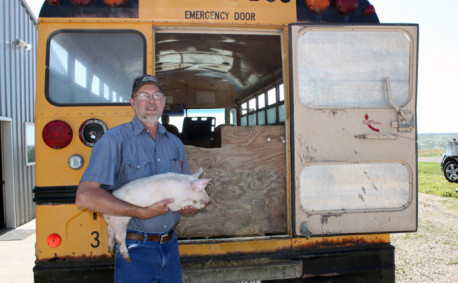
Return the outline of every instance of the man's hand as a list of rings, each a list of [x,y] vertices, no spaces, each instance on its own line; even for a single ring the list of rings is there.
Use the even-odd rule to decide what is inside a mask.
[[[136,216],[140,219],[149,219],[163,214],[170,210],[169,209],[167,205],[173,202],[174,202],[174,198],[168,198],[163,200],[162,200],[155,203],[142,209],[140,215]]]
[[[179,211],[182,213],[185,214],[195,214],[193,213],[197,212],[198,209],[196,207],[192,206],[187,206],[183,208]]]

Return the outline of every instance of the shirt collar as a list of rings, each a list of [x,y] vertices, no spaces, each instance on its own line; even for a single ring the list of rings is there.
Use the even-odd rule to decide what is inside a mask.
[[[148,131],[147,130],[138,118],[139,117],[135,116],[132,121],[132,125],[134,134],[137,135],[141,134],[143,130],[144,131]],[[167,134],[167,131],[165,127],[160,123],[158,123],[158,135],[162,135]]]

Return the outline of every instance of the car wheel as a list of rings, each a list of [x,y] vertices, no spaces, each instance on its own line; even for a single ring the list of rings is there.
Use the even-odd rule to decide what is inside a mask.
[[[450,182],[458,182],[458,163],[455,161],[451,161],[447,163],[446,164],[444,168],[444,175],[446,179]]]

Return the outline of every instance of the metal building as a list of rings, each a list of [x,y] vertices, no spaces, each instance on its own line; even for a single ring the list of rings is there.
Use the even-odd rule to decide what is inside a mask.
[[[15,228],[35,218],[35,212],[32,191],[35,183],[34,148],[35,141],[34,126],[34,116],[36,81],[37,20],[24,0],[1,0],[0,5],[0,141],[0,168],[2,184],[0,195],[0,228]]]

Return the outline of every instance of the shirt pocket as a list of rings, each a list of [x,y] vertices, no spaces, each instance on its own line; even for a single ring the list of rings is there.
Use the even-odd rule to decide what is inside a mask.
[[[125,168],[125,174],[128,180],[130,181],[145,177],[149,177],[153,174],[152,161],[150,160],[125,160],[126,165]]]
[[[183,171],[183,160],[177,158],[173,158],[171,161],[173,172],[178,173],[182,173]]]

